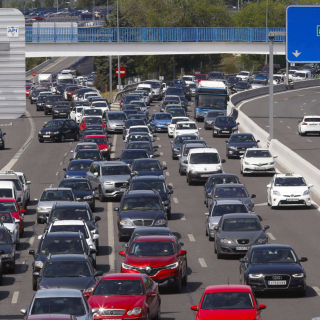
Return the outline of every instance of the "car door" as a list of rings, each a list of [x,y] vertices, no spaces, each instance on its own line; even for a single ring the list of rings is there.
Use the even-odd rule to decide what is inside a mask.
[[[69,123],[71,127],[72,131],[72,138],[76,138],[78,134],[79,129],[78,126],[74,120],[69,120]]]
[[[144,275],[143,278],[144,283],[146,291],[146,302],[148,306],[149,312],[149,317],[154,319],[157,313],[157,296],[155,292],[154,293],[154,288],[155,284],[154,283],[148,276]]]
[[[69,127],[68,121],[64,121],[63,127],[62,128],[62,132],[65,138],[65,139],[69,139],[70,138],[71,130],[70,125]]]

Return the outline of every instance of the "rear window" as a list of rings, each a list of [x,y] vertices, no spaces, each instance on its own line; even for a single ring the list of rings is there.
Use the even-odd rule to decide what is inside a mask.
[[[320,122],[320,117],[318,118],[306,118],[305,117],[304,122]]]
[[[3,198],[13,198],[12,189],[8,189],[2,188],[0,190],[0,197]]]

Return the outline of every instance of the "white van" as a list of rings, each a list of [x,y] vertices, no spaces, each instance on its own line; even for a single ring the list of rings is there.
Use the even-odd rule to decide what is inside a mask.
[[[311,71],[305,70],[299,70],[295,72],[292,76],[292,81],[294,82],[298,81],[307,80],[311,79],[312,75],[311,77]]]
[[[17,189],[12,181],[1,181],[0,179],[0,198],[14,198],[17,202],[19,205],[21,209],[22,207],[21,199],[18,195]]]
[[[149,96],[150,98],[151,103],[153,99],[152,85],[150,84],[146,84],[142,83],[141,85],[140,83],[136,89],[137,90],[142,90],[146,88],[148,89]]]
[[[72,84],[74,83],[73,79],[73,75],[69,73],[59,73],[61,74],[57,74],[56,79],[57,85],[60,84],[65,84],[63,83],[70,84],[68,83]]]
[[[200,181],[206,182],[210,174],[223,173],[223,168],[222,164],[226,160],[220,158],[218,151],[214,148],[196,148],[190,150],[188,156],[186,160],[184,160],[184,164],[186,164],[186,170],[187,182],[190,186],[193,182]]]

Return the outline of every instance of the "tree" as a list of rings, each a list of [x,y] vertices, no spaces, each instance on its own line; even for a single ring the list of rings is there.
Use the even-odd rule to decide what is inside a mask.
[[[54,0],[45,0],[44,3],[44,7],[46,8],[50,8],[54,7]]]

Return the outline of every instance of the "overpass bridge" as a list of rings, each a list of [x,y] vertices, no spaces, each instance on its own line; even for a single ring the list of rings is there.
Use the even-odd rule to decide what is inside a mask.
[[[74,27],[26,27],[26,57],[69,56],[99,56],[122,55],[149,55],[194,54],[215,54],[224,53],[247,54],[269,54],[268,33],[274,31],[285,31],[285,28],[238,28],[232,27],[226,28],[206,27],[208,28],[188,27],[166,28],[140,28]],[[285,55],[285,36],[277,36],[274,41],[274,54],[279,55]]]

